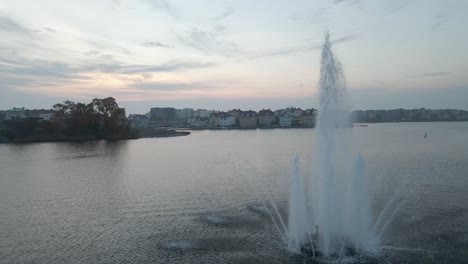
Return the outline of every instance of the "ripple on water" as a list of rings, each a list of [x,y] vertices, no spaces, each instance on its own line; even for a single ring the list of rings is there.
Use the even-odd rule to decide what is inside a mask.
[[[251,205],[247,207],[248,210],[253,212],[259,215],[264,217],[269,216],[268,213],[269,215],[268,211],[264,205]]]
[[[173,241],[169,242],[165,242],[161,244],[161,248],[163,249],[170,250],[185,250],[196,249],[197,247],[197,243],[193,242],[185,241]]]
[[[189,251],[200,250],[204,252],[212,251],[223,252],[244,252],[249,250],[258,246],[256,241],[248,240],[250,239],[231,237],[215,237],[211,238],[208,238],[189,240],[170,241],[164,242],[160,245],[160,248],[169,251]]]
[[[219,215],[211,214],[209,215],[205,215],[201,217],[201,220],[206,223],[214,225],[229,226],[242,225],[247,224],[249,223],[248,219],[239,216]]]

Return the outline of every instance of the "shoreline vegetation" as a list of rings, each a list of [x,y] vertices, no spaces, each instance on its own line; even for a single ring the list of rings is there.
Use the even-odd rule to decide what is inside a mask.
[[[52,110],[35,110],[41,112],[36,116],[32,110],[27,116],[23,113],[17,116],[10,117],[6,120],[0,123],[0,143],[21,143],[44,142],[68,142],[83,141],[106,140],[121,140],[136,139],[146,137],[162,137],[185,136],[191,133],[187,131],[179,131],[172,129],[140,129],[130,126],[127,116],[124,108],[120,108],[114,98],[109,97],[102,99],[95,98],[88,104],[67,101],[54,105]]]
[[[88,104],[69,101],[55,104],[51,110],[28,110],[21,108],[0,112],[0,135],[0,143],[64,142],[104,140],[123,140],[145,138],[186,136],[192,133],[189,131],[210,130],[244,130],[314,128],[316,111],[312,109],[304,111],[302,115],[295,116],[293,112],[302,109],[289,108],[279,111],[278,115],[269,110],[263,110],[259,112],[234,110],[227,113],[219,112],[212,113],[209,118],[194,117],[191,121],[196,121],[198,126],[191,123],[175,123],[165,122],[166,115],[156,115],[157,124],[150,125],[154,120],[143,115],[131,115],[127,117],[124,108],[120,108],[114,98],[110,97],[101,99],[95,98]],[[405,109],[354,111],[351,116],[354,123],[350,123],[350,127],[365,127],[372,123],[468,121],[468,111],[460,110],[432,110],[421,108],[422,109],[404,110]],[[235,118],[236,112],[241,118],[254,119],[258,122],[252,122],[246,127]],[[232,124],[224,126],[217,124],[215,118],[227,120],[231,117]],[[263,124],[262,112],[267,112],[268,124]],[[163,108],[162,110],[171,110],[175,116],[175,108]],[[200,126],[200,121],[205,121],[204,126]],[[286,126],[284,120],[289,121]]]
[[[102,137],[94,135],[75,135],[53,134],[36,134],[30,135],[26,137],[16,137],[11,140],[7,138],[0,136],[0,143],[19,143],[60,142],[73,142],[86,141],[109,140],[128,140],[144,138],[174,137],[179,136],[186,136],[192,133],[189,131],[181,131],[170,129],[157,129],[153,131],[143,132],[139,134],[132,134],[114,135],[106,136]]]
[[[184,136],[190,135],[192,133],[186,130],[182,131],[173,129],[140,129],[140,137],[143,138],[165,137]]]
[[[192,133],[188,131],[181,131],[169,129],[159,129],[153,131],[143,132],[140,134],[132,134],[114,135],[106,136],[102,137],[94,135],[75,135],[53,134],[35,134],[25,137],[16,137],[11,140],[0,136],[0,143],[23,143],[46,142],[73,142],[86,141],[109,140],[128,140],[144,138],[174,137],[179,136],[186,136]]]
[[[1,129],[0,132],[0,144],[15,143],[30,143],[53,142],[74,142],[87,141],[110,140],[130,140],[144,138],[163,138],[170,137],[187,136],[191,134],[190,130],[194,131],[209,130],[255,130],[260,129],[260,130],[283,129],[311,129],[315,127],[311,126],[307,127],[301,126],[292,126],[288,127],[274,126],[268,127],[248,127],[246,128],[238,127],[218,128],[220,127],[204,128],[163,128],[145,129],[133,130],[133,133],[108,135],[104,136],[90,135],[76,135],[54,134],[32,134],[25,137],[19,136],[9,139],[4,136]],[[461,122],[459,121],[450,120],[448,121],[417,121],[385,122],[362,123],[358,122],[353,122],[352,127],[367,127],[372,124],[385,123],[406,123],[413,122],[417,123],[426,122],[430,123],[437,122]]]

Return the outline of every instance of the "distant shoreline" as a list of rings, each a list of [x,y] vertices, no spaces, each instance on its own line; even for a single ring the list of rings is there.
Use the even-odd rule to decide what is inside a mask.
[[[191,130],[195,131],[204,130],[254,130],[261,129],[259,130],[267,129],[265,130],[272,129],[308,129],[317,127],[315,126],[291,126],[287,127],[277,126],[262,127],[207,127],[202,128],[192,127],[183,127],[173,128],[171,129],[184,130]],[[442,120],[432,121],[422,120],[420,121],[388,121],[366,122],[352,122],[352,124],[356,124],[355,128],[356,127],[364,127],[362,125],[371,124],[394,123],[446,123],[455,122],[453,123],[460,122],[468,122],[468,120]]]
[[[258,127],[236,127],[232,126],[234,127],[208,127],[200,128],[196,127],[178,128],[176,129],[183,130],[195,130],[193,131],[200,130],[247,130],[266,129],[289,129],[308,128],[313,128],[316,126],[292,126],[286,127],[278,126]]]
[[[5,140],[0,143],[6,144],[10,143],[14,144],[29,143],[52,142],[77,142],[88,141],[109,140],[120,140],[137,139],[141,137],[132,135],[118,136],[100,137],[93,135],[80,135],[76,136],[58,135],[30,135],[32,136],[15,138],[12,140]]]
[[[6,139],[0,138],[0,144],[15,144],[30,143],[65,142],[74,142],[97,141],[104,140],[108,141],[121,140],[133,140],[143,138],[161,138],[185,136],[191,135],[191,131],[213,130],[211,131],[240,130],[258,130],[287,129],[311,129],[316,127],[314,126],[293,126],[289,127],[273,126],[268,127],[245,127],[205,128],[189,128],[189,127],[157,129],[150,134],[146,133],[135,135],[116,135],[103,137],[99,137],[94,135],[85,135],[69,136],[61,134],[51,135],[33,135],[23,138],[16,138],[10,142]],[[465,120],[454,121],[456,120],[448,120],[446,121],[403,121],[381,122],[354,122],[352,127],[367,127],[372,124],[393,123],[445,123],[468,122]]]
[[[56,142],[75,142],[94,141],[107,140],[105,141],[124,140],[133,140],[143,138],[161,138],[182,136],[186,136],[191,134],[191,132],[187,131],[166,130],[165,132],[158,131],[150,135],[113,135],[109,136],[101,137],[94,135],[83,135],[69,136],[61,134],[43,135],[33,135],[26,137],[19,137],[12,140],[4,139],[2,140],[0,137],[0,144],[12,144],[33,143]]]

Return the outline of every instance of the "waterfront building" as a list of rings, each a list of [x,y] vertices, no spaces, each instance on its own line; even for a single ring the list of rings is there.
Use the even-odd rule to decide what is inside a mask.
[[[42,109],[38,110],[34,109],[35,110],[26,110],[26,117],[29,118],[34,118],[41,119],[45,121],[50,121],[52,118],[55,112],[54,110],[46,110]]]
[[[239,126],[242,127],[256,127],[257,125],[257,113],[254,111],[251,110],[247,111],[243,111],[240,113],[239,122]]]
[[[205,128],[207,127],[209,122],[209,118],[208,117],[204,117],[194,116],[189,122],[191,127],[196,128]]]
[[[150,113],[150,120],[153,121],[162,121],[160,122],[174,121],[176,118],[176,110],[175,108],[167,107],[163,108],[157,107],[153,108],[151,108]]]
[[[190,108],[186,108],[182,109],[176,109],[176,119],[180,120],[184,120],[185,121],[190,119],[196,115],[194,110]]]
[[[18,108],[15,107],[11,109],[6,111],[5,112],[5,120],[7,120],[22,119],[27,118],[26,111],[26,110],[24,107]]]
[[[230,127],[235,125],[236,123],[236,119],[235,117],[230,115],[230,114],[226,112],[223,112],[218,115],[218,125],[221,127]]]
[[[258,124],[261,126],[271,126],[274,121],[275,115],[274,117],[274,112],[273,112],[269,109],[262,109],[262,110],[258,112]]]
[[[283,114],[279,116],[279,125],[282,127],[290,127],[292,124],[293,120],[293,116],[291,114],[287,113],[283,113]]]
[[[209,118],[211,114],[211,113],[215,112],[212,110],[200,109],[196,109],[198,110],[195,110],[194,116],[197,116],[201,118]]]
[[[302,115],[298,117],[299,125],[302,126],[307,127],[311,127],[315,126],[316,118],[316,110],[312,109],[307,109],[303,111]]]
[[[142,128],[148,127],[149,123],[149,119],[147,115],[136,114],[132,114],[128,117],[130,125],[134,127],[144,127]]]

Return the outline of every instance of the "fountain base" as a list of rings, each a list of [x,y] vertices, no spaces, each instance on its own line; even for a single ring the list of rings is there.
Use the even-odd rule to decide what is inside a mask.
[[[333,249],[335,251],[327,255],[322,251],[320,249],[320,245],[316,239],[311,242],[303,243],[300,248],[300,250],[296,256],[301,259],[305,263],[357,263],[374,264],[381,263],[381,259],[377,255],[369,254],[367,252],[363,252],[357,249],[350,243],[342,240],[341,242],[337,241],[336,240]]]
[[[303,244],[300,249],[300,253],[303,255],[311,256],[312,257],[322,257],[325,255],[320,249],[320,247],[318,243],[314,242],[313,243],[309,242],[310,243]],[[338,250],[328,256],[330,258],[335,258],[352,257],[356,257],[358,254],[357,250],[352,246],[346,245],[343,246]]]

